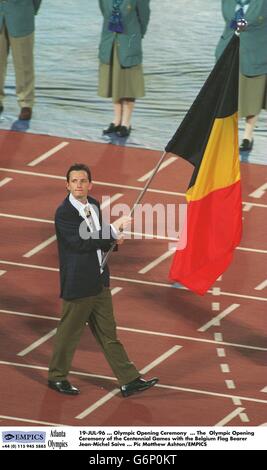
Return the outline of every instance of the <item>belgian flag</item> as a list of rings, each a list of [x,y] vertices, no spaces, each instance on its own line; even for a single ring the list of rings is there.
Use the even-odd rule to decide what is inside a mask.
[[[181,283],[198,294],[203,295],[216,280],[227,268],[231,262],[234,249],[240,242],[242,230],[242,216],[240,174],[238,143],[238,114],[239,38],[235,34],[213,69],[193,104],[165,150],[181,157],[190,162],[195,167],[192,176],[186,195],[188,203],[187,212],[187,243],[184,249],[176,251],[170,270],[170,279]]]

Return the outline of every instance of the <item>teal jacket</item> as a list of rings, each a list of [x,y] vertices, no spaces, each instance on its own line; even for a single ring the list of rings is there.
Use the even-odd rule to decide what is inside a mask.
[[[30,34],[34,31],[34,17],[38,10],[41,4],[41,0],[0,0],[0,33],[2,29],[5,22],[9,35],[13,37],[22,37],[26,36]]]
[[[114,39],[117,38],[118,52],[120,64],[124,67],[130,67],[142,63],[142,39],[146,32],[150,15],[149,0],[124,0],[120,8],[122,15],[122,21],[124,29],[123,33],[119,34],[108,31],[108,24],[112,9],[113,0],[99,0],[99,5],[104,19],[99,49],[99,58],[101,63],[109,64],[111,60],[111,56]]]
[[[267,0],[252,0],[245,14],[245,18],[248,22],[248,26],[244,31],[240,33],[240,70],[243,75],[252,76],[262,75],[267,73]],[[222,13],[226,23],[225,28],[216,49],[216,58],[218,59],[221,54],[233,35],[235,30],[230,29],[229,24],[235,13],[236,1],[234,0],[222,0]]]

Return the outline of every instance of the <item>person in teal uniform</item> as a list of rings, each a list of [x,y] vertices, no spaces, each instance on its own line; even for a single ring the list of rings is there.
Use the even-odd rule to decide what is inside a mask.
[[[20,109],[19,119],[26,120],[31,119],[34,100],[34,39],[35,17],[41,4],[41,0],[0,0],[0,114],[3,110],[4,88],[9,50],[11,49],[12,53],[16,82],[16,91],[18,102]]]
[[[225,28],[216,48],[216,57],[219,57],[230,40],[234,33],[235,21],[239,18],[243,17],[248,23],[246,29],[240,33],[240,66],[239,89],[239,117],[244,117],[246,120],[244,133],[242,142],[240,146],[240,151],[250,151],[253,146],[253,132],[261,109],[267,109],[267,55],[266,51],[267,43],[267,0],[222,0],[222,12],[225,22]]]
[[[113,120],[109,127],[103,131],[104,135],[115,133],[121,137],[127,137],[131,131],[131,119],[136,99],[144,96],[145,92],[143,71],[142,66],[142,39],[146,32],[150,15],[149,0],[99,0],[99,6],[104,19],[99,49],[99,78],[98,93],[100,97],[112,98],[114,109],[114,115]]]

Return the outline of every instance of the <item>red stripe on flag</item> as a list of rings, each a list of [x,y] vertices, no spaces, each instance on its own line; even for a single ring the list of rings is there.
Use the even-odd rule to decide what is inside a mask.
[[[241,189],[240,180],[230,186],[214,191],[198,201],[190,201],[188,206],[187,225],[187,246],[182,250],[176,251],[169,273],[170,280],[179,282],[198,294],[203,295],[216,280],[227,268],[231,262],[234,248],[239,244],[241,238],[242,228],[242,220]]]

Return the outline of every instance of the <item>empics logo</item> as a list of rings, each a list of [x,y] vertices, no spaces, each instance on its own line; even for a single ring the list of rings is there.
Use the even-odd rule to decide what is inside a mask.
[[[19,431],[4,431],[6,432],[2,432],[2,442],[20,442],[18,443],[32,442],[45,443],[46,432],[34,431],[29,432]]]
[[[8,441],[14,438],[15,436],[14,435],[9,433],[10,434],[5,434],[7,435],[3,436],[3,440]]]

